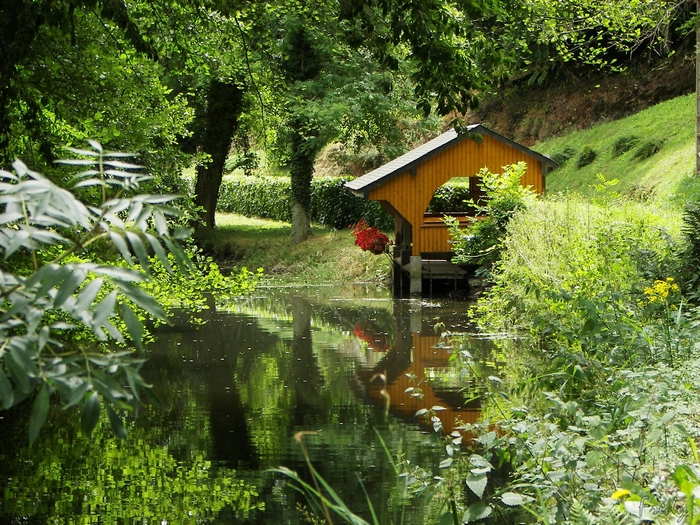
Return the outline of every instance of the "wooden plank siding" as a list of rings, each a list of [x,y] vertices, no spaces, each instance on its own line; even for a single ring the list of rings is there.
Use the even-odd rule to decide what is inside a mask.
[[[527,170],[521,182],[524,186],[530,185],[538,193],[544,193],[544,167],[541,160],[520,149],[511,146],[489,135],[482,135],[480,140],[468,138],[457,143],[424,161],[412,170],[405,171],[370,190],[367,199],[387,202],[413,226],[412,254],[450,252],[451,248],[448,242],[449,237],[447,227],[434,221],[425,221],[424,214],[436,189],[454,177],[475,177],[484,166],[493,172],[501,172],[503,166],[523,161],[527,163]]]

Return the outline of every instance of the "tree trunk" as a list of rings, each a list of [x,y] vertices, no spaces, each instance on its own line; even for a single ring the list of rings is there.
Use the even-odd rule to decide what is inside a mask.
[[[302,119],[298,118],[289,123],[292,130],[290,172],[292,195],[292,229],[291,240],[292,244],[296,244],[308,238],[311,234],[309,215],[308,211],[311,203],[311,183],[313,175],[316,152],[315,141],[304,136],[302,132],[305,123]]]
[[[225,83],[214,79],[209,86],[204,106],[198,111],[195,135],[198,150],[210,155],[211,161],[205,165],[198,166],[195,190],[195,205],[203,208],[200,221],[195,226],[196,235],[201,237],[203,233],[215,229],[215,213],[219,190],[222,181],[224,166],[243,106],[242,102],[243,90],[236,84],[232,82]]]
[[[291,239],[292,244],[297,244],[307,239],[311,233],[309,216],[305,208],[299,203],[295,202],[292,206],[292,216]]]

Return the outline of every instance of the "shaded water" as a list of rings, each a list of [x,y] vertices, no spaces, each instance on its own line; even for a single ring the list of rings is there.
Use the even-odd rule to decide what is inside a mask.
[[[302,289],[272,289],[204,313],[205,325],[190,324],[187,315],[176,315],[173,326],[158,331],[142,374],[152,383],[166,407],[141,407],[130,420],[128,440],[122,442],[112,437],[103,424],[89,438],[81,437],[75,412],[52,411],[49,424],[32,447],[25,446],[26,434],[20,423],[27,415],[20,410],[5,414],[0,439],[0,482],[5,485],[0,506],[0,523],[229,523],[294,524],[302,522],[296,506],[307,501],[291,487],[289,478],[268,469],[286,466],[311,481],[299,443],[293,438],[297,432],[308,431],[303,440],[314,466],[351,509],[369,519],[365,488],[382,523],[400,522],[403,510],[399,504],[409,478],[397,476],[390,461],[398,456],[421,468],[428,478],[435,473],[445,453],[431,427],[415,416],[416,410],[437,405],[446,409],[437,412],[447,430],[457,418],[473,422],[478,415],[478,400],[464,403],[471,393],[460,391],[470,380],[449,363],[449,350],[439,347],[437,331],[467,332],[466,303],[450,299],[425,301],[392,300],[387,292],[364,287],[344,288],[321,287]],[[419,498],[406,508],[403,523],[424,523],[425,498]],[[473,341],[472,351],[489,360],[489,342]],[[410,488],[420,489],[420,476]]]

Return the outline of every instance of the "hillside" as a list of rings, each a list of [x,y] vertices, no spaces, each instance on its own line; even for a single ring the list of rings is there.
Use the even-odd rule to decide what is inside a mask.
[[[579,77],[571,73],[563,77],[563,73],[541,84],[529,85],[526,78],[511,82],[494,95],[485,97],[478,110],[467,115],[467,123],[482,123],[504,135],[527,146],[554,136],[560,136],[572,131],[586,129],[596,124],[613,121],[632,115],[656,104],[693,92],[695,88],[695,64],[691,49],[685,51],[679,50],[673,60],[631,64],[621,73],[608,73],[598,72]]]
[[[600,173],[607,179],[620,179],[614,190],[637,199],[681,204],[689,198],[700,196],[700,185],[694,176],[695,134],[695,95],[689,94],[661,103],[628,117],[539,142],[533,145],[535,149],[563,163],[547,177],[547,190],[549,194],[564,191],[574,191],[591,196],[596,192],[592,185],[601,183],[596,175]],[[585,153],[589,153],[590,163],[585,165]]]

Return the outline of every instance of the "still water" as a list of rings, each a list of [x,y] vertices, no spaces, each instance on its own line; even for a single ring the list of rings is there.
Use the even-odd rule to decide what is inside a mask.
[[[300,289],[263,289],[256,294],[204,312],[203,325],[178,312],[171,326],[156,331],[143,372],[165,407],[143,406],[127,417],[129,436],[124,442],[112,437],[106,425],[99,426],[90,438],[81,436],[76,412],[54,410],[35,445],[27,446],[23,423],[28,415],[22,409],[6,413],[0,421],[0,482],[4,487],[0,503],[0,523],[301,524],[308,502],[289,477],[272,470],[283,466],[299,473],[302,479],[313,484],[297,434],[315,468],[353,511],[369,520],[368,497],[381,523],[422,524],[430,508],[428,492],[403,505],[409,492],[419,494],[428,479],[437,474],[446,453],[431,423],[415,417],[417,410],[438,406],[443,427],[449,431],[456,419],[472,423],[478,416],[479,400],[469,391],[470,379],[449,362],[450,350],[440,346],[439,332],[465,333],[471,330],[466,320],[467,302],[456,300],[393,300],[387,291],[366,287],[312,287]],[[485,363],[490,360],[490,342],[472,340],[471,351]]]

